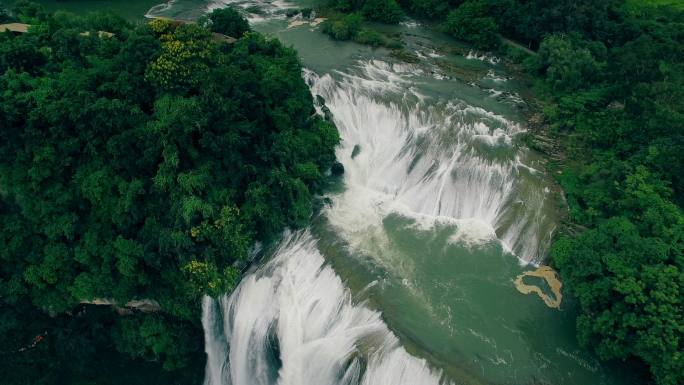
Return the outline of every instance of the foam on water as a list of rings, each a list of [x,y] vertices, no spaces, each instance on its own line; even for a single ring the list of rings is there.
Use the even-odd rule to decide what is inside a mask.
[[[408,28],[416,28],[420,26],[420,23],[416,22],[418,21],[411,20],[408,20],[400,22],[400,25],[404,26]]]
[[[474,60],[484,61],[494,65],[500,62],[499,58],[489,54],[481,52],[470,50],[466,56],[467,59]]]
[[[485,77],[485,79],[490,80],[494,82],[500,83],[508,81],[511,78],[497,74],[493,69],[489,69]]]
[[[158,17],[165,14],[176,2],[176,0],[169,0],[169,1],[153,6],[144,16],[147,18],[153,18]]]

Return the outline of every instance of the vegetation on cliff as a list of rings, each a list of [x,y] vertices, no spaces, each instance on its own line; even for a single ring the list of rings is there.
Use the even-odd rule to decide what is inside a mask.
[[[301,77],[301,67],[295,52],[254,32],[233,10],[217,10],[202,24],[182,24],[159,20],[136,27],[113,15],[96,14],[81,18],[62,13],[52,15],[31,4],[20,3],[13,16],[33,26],[25,35],[0,34],[0,336],[5,383],[75,383],[76,379],[89,379],[96,383],[110,383],[97,361],[117,350],[139,361],[157,362],[169,371],[185,367],[202,354],[200,296],[230,291],[240,278],[240,270],[248,261],[248,248],[257,241],[267,240],[288,227],[303,226],[312,214],[314,197],[335,159],[334,148],[340,139],[334,126],[315,115],[311,94]],[[106,315],[78,303],[96,298],[110,298],[121,304],[136,298],[154,298],[163,311],[118,317],[111,309]],[[232,45],[211,34],[212,30],[240,38]],[[33,348],[19,352],[39,335],[45,335]],[[177,377],[175,382],[190,383],[195,380]],[[96,31],[111,31],[111,37]]]

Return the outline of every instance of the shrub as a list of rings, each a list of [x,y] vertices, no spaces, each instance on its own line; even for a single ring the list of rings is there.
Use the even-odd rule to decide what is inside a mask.
[[[251,31],[248,21],[242,17],[240,13],[232,8],[215,9],[211,14],[208,15],[208,25],[212,32],[220,33],[229,36],[237,38],[241,37],[246,32]]]
[[[395,0],[366,0],[360,11],[370,20],[391,24],[396,24],[400,22],[403,16],[403,12]]]
[[[323,26],[323,32],[329,35],[336,40],[351,40],[361,28],[363,21],[363,19],[361,15],[357,13],[352,13],[339,19],[326,21]]]
[[[478,49],[493,49],[498,47],[500,42],[497,34],[498,28],[493,18],[487,16],[487,6],[482,2],[477,0],[475,1],[468,1],[464,3],[456,9],[450,12],[444,25],[446,31],[458,39],[471,43]]]

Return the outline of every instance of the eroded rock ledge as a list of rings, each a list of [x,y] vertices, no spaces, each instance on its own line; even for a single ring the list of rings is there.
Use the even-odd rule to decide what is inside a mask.
[[[124,315],[131,314],[136,311],[147,313],[152,313],[161,311],[161,307],[157,301],[149,299],[132,300],[120,307],[113,299],[96,298],[92,300],[84,300],[79,303],[83,304],[107,306],[112,306],[119,314]]]

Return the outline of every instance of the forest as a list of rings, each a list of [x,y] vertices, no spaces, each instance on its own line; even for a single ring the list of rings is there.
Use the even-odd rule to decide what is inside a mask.
[[[542,105],[549,135],[558,143],[561,155],[551,164],[567,197],[568,217],[552,247],[550,262],[560,270],[565,286],[578,303],[577,338],[604,360],[619,360],[645,364],[657,385],[684,384],[684,153],[684,3],[610,0],[331,0],[330,7],[362,19],[395,24],[407,15],[437,23],[443,31],[479,49],[493,51],[522,67],[532,79],[536,97]],[[532,49],[534,54],[523,52],[519,45]],[[518,46],[505,44],[505,40],[519,42]]]
[[[204,358],[200,317],[201,296],[230,292],[251,260],[250,246],[277,237],[286,226],[295,228],[307,222],[318,203],[313,197],[322,188],[335,160],[334,148],[340,139],[334,126],[317,115],[295,51],[252,31],[246,21],[232,9],[217,10],[194,25],[160,20],[135,25],[107,13],[78,17],[61,12],[50,14],[35,5],[20,1],[14,10],[0,13],[1,21],[18,21],[32,25],[26,34],[0,33],[0,370],[3,384],[82,384],[149,383],[182,384],[201,383]],[[122,308],[130,300],[151,300],[159,306],[154,312]],[[116,303],[125,314],[120,316],[109,307],[83,304],[102,299]]]

